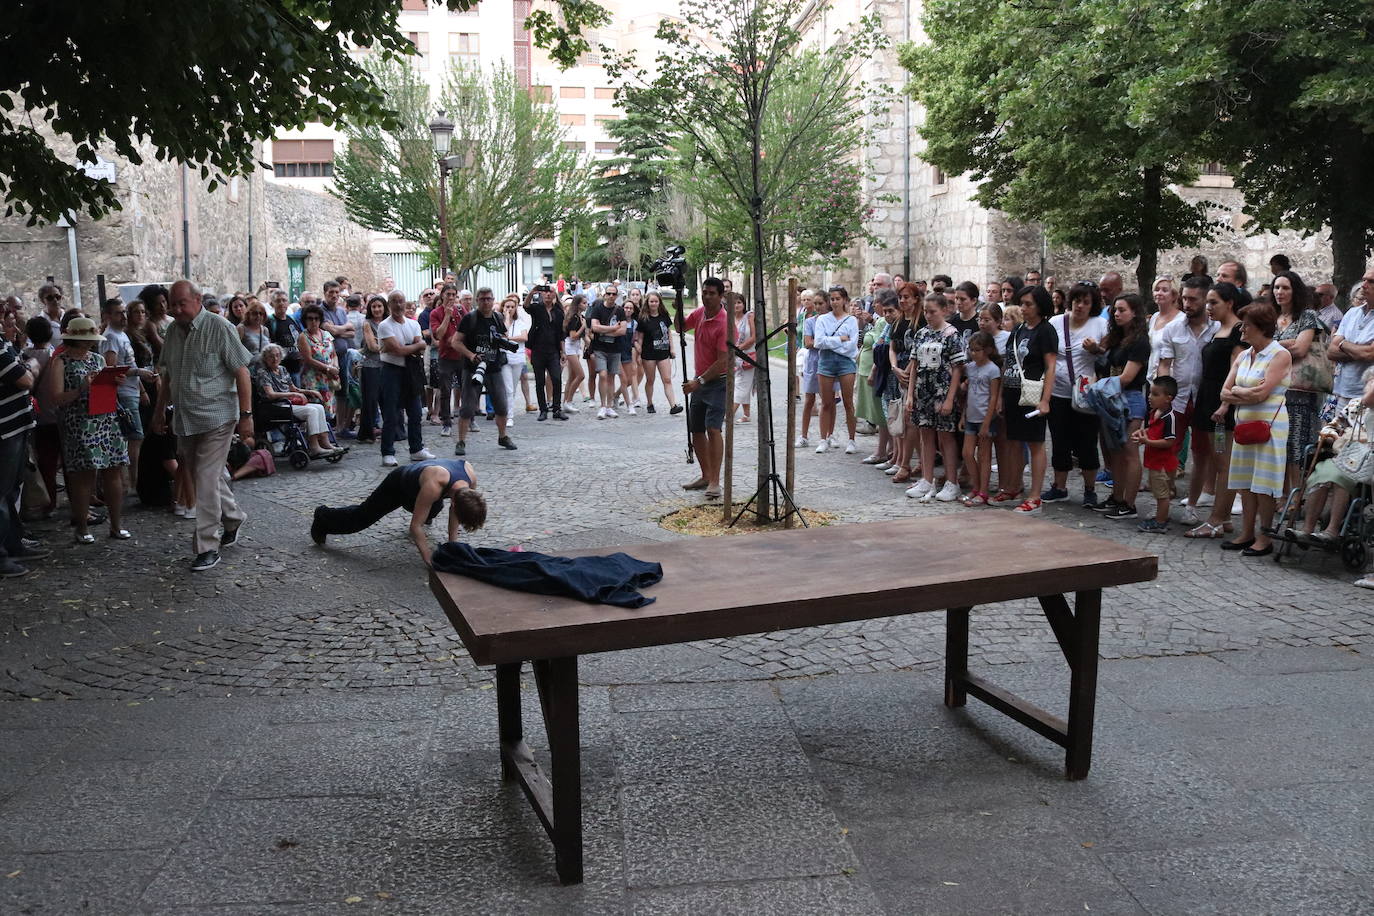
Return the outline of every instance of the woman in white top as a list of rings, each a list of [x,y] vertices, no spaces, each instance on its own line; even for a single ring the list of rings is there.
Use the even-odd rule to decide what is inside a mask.
[[[834,383],[838,380],[845,409],[848,437],[844,452],[851,455],[858,450],[855,441],[856,419],[854,411],[854,384],[859,346],[859,333],[857,321],[849,312],[849,294],[843,286],[833,286],[828,290],[830,311],[820,314],[814,322],[813,345],[820,353],[817,372],[820,392],[831,392]],[[815,452],[822,453],[839,444],[833,435],[836,421],[836,410],[833,397],[821,396],[820,401],[820,430],[821,440]]]
[[[507,339],[520,345],[518,350],[506,353],[507,361],[502,370],[506,383],[508,411],[507,428],[513,427],[515,390],[526,364],[525,345],[531,324],[531,318],[520,308],[519,297],[513,294],[507,296],[499,306],[506,326]],[[529,407],[528,391],[526,393],[526,407]]]
[[[1049,424],[1052,446],[1051,464],[1053,471],[1052,486],[1041,496],[1044,503],[1068,500],[1067,479],[1076,458],[1084,483],[1084,507],[1091,508],[1096,505],[1095,477],[1100,465],[1098,450],[1099,420],[1095,414],[1080,412],[1073,407],[1072,396],[1081,379],[1093,379],[1096,358],[1083,349],[1084,340],[1103,341],[1109,330],[1107,319],[1102,316],[1102,300],[1096,285],[1077,283],[1066,294],[1070,310],[1049,320],[1060,337],[1050,407]]]
[[[1181,310],[1179,293],[1171,276],[1161,276],[1155,280],[1152,289],[1153,301],[1157,310],[1147,323],[1151,347],[1151,353],[1146,376],[1147,380],[1152,380],[1156,377],[1161,350],[1160,346],[1164,329],[1175,320],[1185,320]]]

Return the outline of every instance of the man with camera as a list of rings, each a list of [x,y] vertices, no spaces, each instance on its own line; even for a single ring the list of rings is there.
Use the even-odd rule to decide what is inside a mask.
[[[513,352],[519,345],[507,340],[503,318],[494,311],[495,299],[492,289],[484,287],[476,291],[476,309],[463,317],[452,338],[454,348],[462,358],[460,371],[461,385],[460,419],[454,455],[466,455],[465,440],[480,404],[484,386],[495,410],[499,445],[509,450],[517,448],[506,432],[509,407],[501,370],[507,361],[506,352]]]
[[[563,341],[566,336],[564,312],[552,288],[545,286],[535,286],[524,309],[530,315],[531,323],[527,341],[530,351],[530,364],[534,374],[539,408],[538,421],[546,421],[551,410],[555,420],[568,420],[561,407],[562,399]]]

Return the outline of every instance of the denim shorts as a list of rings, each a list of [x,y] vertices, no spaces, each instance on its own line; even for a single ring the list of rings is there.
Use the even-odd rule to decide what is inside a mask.
[[[832,350],[821,350],[818,368],[818,375],[834,378],[855,373],[857,369],[856,360]]]
[[[594,350],[592,354],[595,369],[598,373],[607,372],[612,375],[619,375],[621,368],[622,358],[620,353]]]
[[[694,433],[704,433],[709,429],[721,429],[724,423],[726,400],[726,385],[723,377],[701,385],[691,396],[690,411],[688,415],[688,431]]]
[[[1128,420],[1144,420],[1147,414],[1145,393],[1142,389],[1129,389],[1122,392],[1128,408]]]

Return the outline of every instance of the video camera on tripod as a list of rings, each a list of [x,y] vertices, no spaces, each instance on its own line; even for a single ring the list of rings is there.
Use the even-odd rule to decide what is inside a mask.
[[[650,270],[659,286],[679,291],[685,287],[685,273],[686,269],[685,252],[685,247],[678,245],[666,247],[664,254],[650,265]]]

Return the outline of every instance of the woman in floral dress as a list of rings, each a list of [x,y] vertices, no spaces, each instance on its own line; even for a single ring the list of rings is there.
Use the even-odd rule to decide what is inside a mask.
[[[305,330],[299,334],[297,346],[302,361],[301,388],[317,391],[327,414],[331,416],[335,415],[334,396],[340,374],[334,349],[333,336],[323,329],[324,312],[317,304],[302,308],[301,317]]]
[[[89,413],[90,380],[106,366],[98,350],[105,340],[91,319],[80,317],[71,320],[62,335],[64,347],[53,356],[43,376],[46,401],[56,406],[64,456],[64,475],[68,491],[76,544],[91,544],[96,539],[88,533],[89,511],[98,472],[101,477],[112,538],[127,539],[132,535],[120,525],[124,491],[123,468],[129,464],[127,443],[114,412],[94,416]]]

